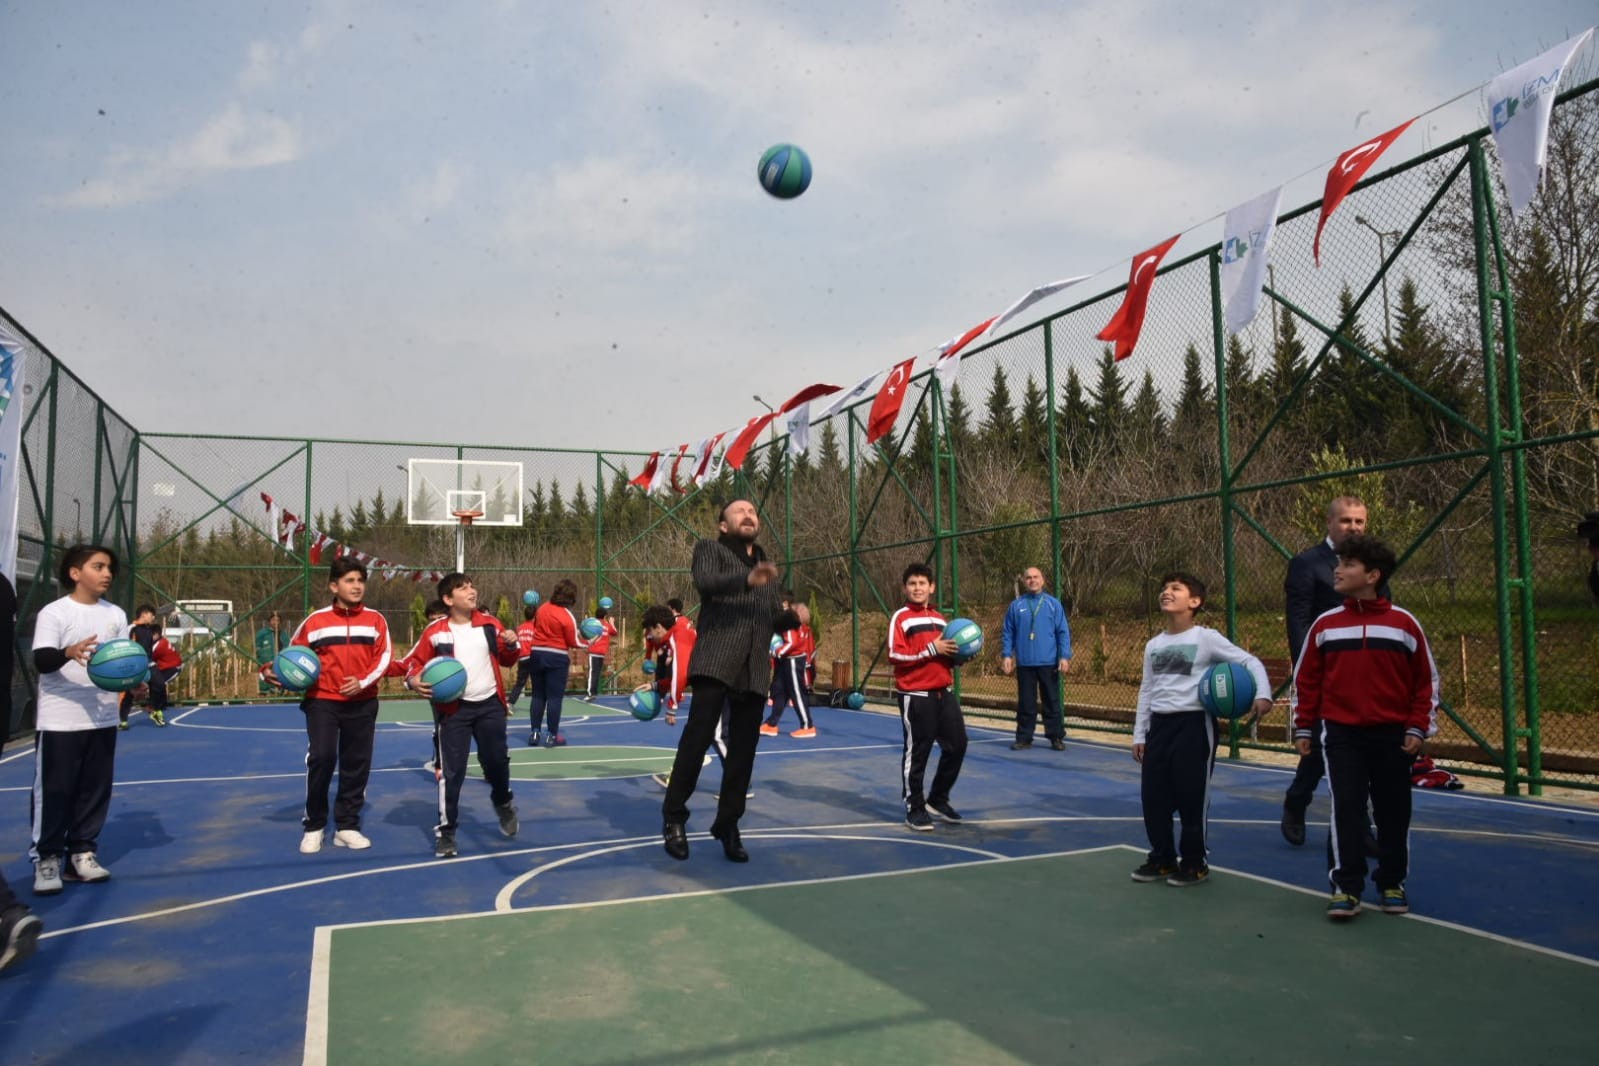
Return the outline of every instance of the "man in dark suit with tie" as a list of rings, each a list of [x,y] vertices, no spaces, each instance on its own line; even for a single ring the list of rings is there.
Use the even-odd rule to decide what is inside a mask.
[[[1343,496],[1330,501],[1326,511],[1326,539],[1296,555],[1290,561],[1285,581],[1286,625],[1290,657],[1297,667],[1307,633],[1315,619],[1325,612],[1342,605],[1344,598],[1333,590],[1333,570],[1337,562],[1337,549],[1348,537],[1366,532],[1367,508],[1358,497]],[[1319,736],[1313,738],[1310,752],[1300,758],[1295,776],[1285,796],[1281,827],[1284,839],[1296,846],[1305,844],[1305,814],[1325,771]],[[1386,581],[1379,594],[1387,596]]]

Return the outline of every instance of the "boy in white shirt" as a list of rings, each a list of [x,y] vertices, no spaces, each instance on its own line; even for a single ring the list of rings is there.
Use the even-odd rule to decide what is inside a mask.
[[[1171,886],[1186,887],[1203,883],[1208,877],[1206,829],[1209,783],[1218,737],[1213,717],[1202,708],[1198,692],[1205,673],[1219,662],[1241,663],[1254,678],[1257,693],[1270,693],[1270,685],[1261,662],[1213,629],[1195,625],[1194,618],[1205,602],[1205,584],[1190,574],[1175,572],[1164,575],[1158,604],[1165,618],[1165,630],[1147,642],[1134,728],[1132,755],[1141,765],[1141,796],[1145,827],[1152,848],[1146,862],[1132,872],[1134,882],[1164,880]],[[1250,714],[1258,715],[1270,709],[1270,699],[1262,698],[1254,701]],[[1173,842],[1172,813],[1181,817],[1181,844]]]

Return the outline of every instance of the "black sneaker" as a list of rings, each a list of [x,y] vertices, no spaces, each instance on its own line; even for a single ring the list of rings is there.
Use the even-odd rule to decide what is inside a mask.
[[[443,832],[437,836],[435,847],[435,858],[452,858],[458,855],[455,833]]]
[[[905,819],[906,825],[914,830],[921,831],[930,831],[934,829],[933,821],[925,809],[917,809],[908,812]]]
[[[1189,869],[1180,869],[1165,880],[1167,884],[1174,887],[1189,887],[1205,883],[1208,879],[1208,866]]]
[[[1306,839],[1306,828],[1305,811],[1301,810],[1297,811],[1285,805],[1283,809],[1280,825],[1281,832],[1285,840],[1293,846],[1304,846]]]
[[[1026,750],[1032,747],[1032,740],[1016,740],[1011,745],[1011,750]]]
[[[1151,861],[1147,861],[1132,872],[1131,878],[1134,882],[1147,883],[1167,879],[1177,873],[1177,866],[1167,864],[1159,864]]]
[[[927,810],[935,817],[946,822],[957,823],[962,821],[962,816],[946,801],[928,801]]]
[[[25,906],[19,905],[0,915],[0,970],[4,970],[27,960],[34,952],[43,927],[41,920]]]
[[[1050,742],[1052,749],[1056,751],[1064,751],[1066,746],[1063,738],[1052,738]]]
[[[494,809],[498,818],[500,830],[505,837],[511,838],[516,836],[519,829],[519,822],[516,808],[511,803],[507,803],[502,806],[497,804]]]

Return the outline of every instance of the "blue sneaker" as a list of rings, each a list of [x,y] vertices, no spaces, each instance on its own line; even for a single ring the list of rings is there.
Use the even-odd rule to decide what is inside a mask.
[[[1392,914],[1403,914],[1409,912],[1408,900],[1403,887],[1396,887],[1381,890],[1380,908],[1383,913]]]
[[[1335,892],[1331,897],[1326,912],[1329,919],[1336,921],[1344,921],[1352,919],[1359,914],[1361,907],[1360,901],[1356,896],[1342,892]]]

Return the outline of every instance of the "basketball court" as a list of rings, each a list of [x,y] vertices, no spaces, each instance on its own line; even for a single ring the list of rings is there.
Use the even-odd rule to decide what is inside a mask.
[[[612,698],[567,701],[564,749],[528,749],[526,715],[511,722],[520,836],[501,838],[485,788],[470,781],[463,792],[460,859],[431,858],[435,802],[427,705],[385,702],[364,826],[372,849],[299,855],[304,742],[298,709],[282,705],[181,709],[163,731],[141,717],[119,739],[118,784],[100,853],[114,880],[31,901],[31,866],[18,850],[5,858],[5,874],[37,908],[49,930],[35,959],[0,983],[3,1061],[637,1063],[906,1061],[955,1062],[1161,1061],[1196,1051],[1237,1061],[1374,1062],[1588,1061],[1593,1028],[1585,1009],[1599,993],[1599,929],[1586,904],[1599,892],[1599,813],[1556,804],[1417,792],[1411,917],[1366,913],[1348,927],[1325,921],[1322,849],[1288,847],[1275,828],[1285,774],[1274,769],[1219,763],[1212,796],[1212,882],[1189,891],[1127,880],[1143,854],[1136,767],[1123,746],[1072,741],[1065,753],[1008,750],[1009,732],[977,728],[954,800],[968,821],[922,834],[905,829],[897,805],[898,720],[868,711],[819,710],[817,739],[763,738],[745,828],[751,863],[729,864],[706,834],[720,771],[709,766],[692,805],[690,860],[674,863],[659,846],[661,789],[649,777],[668,766],[677,732],[660,721],[638,723]],[[4,840],[26,842],[31,747],[0,757]],[[1536,1037],[1500,1023],[1510,997],[1541,1004]]]

